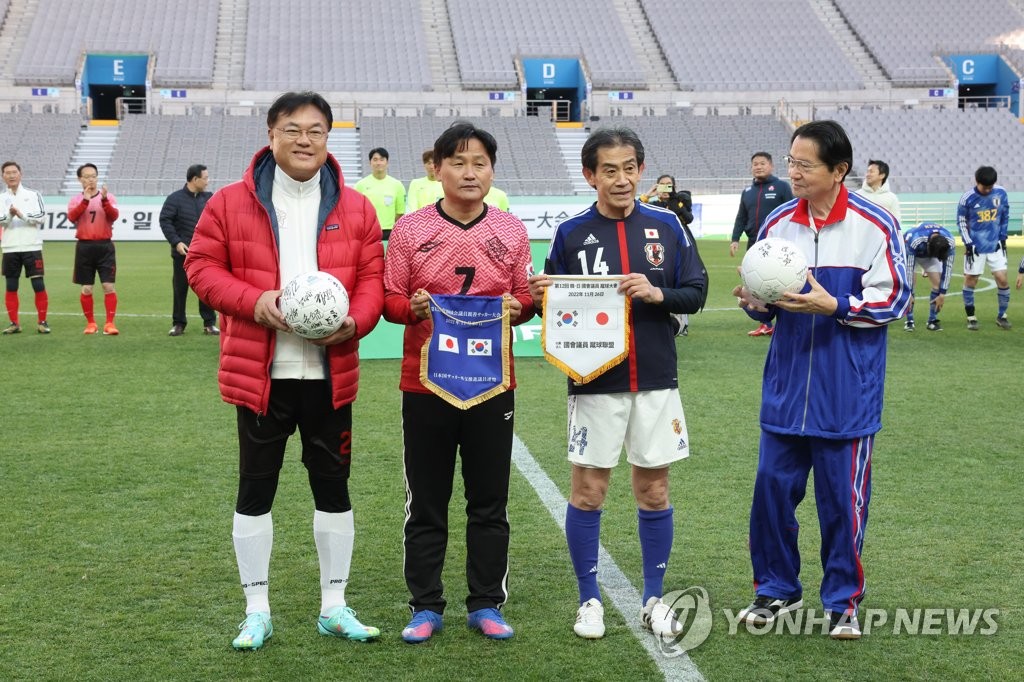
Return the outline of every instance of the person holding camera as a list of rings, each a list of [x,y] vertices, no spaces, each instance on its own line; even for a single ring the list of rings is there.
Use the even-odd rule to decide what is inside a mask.
[[[676,183],[673,176],[666,174],[661,174],[653,187],[646,193],[639,196],[642,202],[668,209],[676,214],[689,240],[696,251],[696,243],[688,226],[693,222],[692,201],[691,193],[686,190],[676,191]],[[688,336],[688,315],[682,314],[673,314],[673,323],[675,327],[677,336]]]

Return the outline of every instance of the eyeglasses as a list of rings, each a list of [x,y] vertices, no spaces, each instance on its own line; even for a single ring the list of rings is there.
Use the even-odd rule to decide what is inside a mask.
[[[325,139],[328,133],[320,129],[314,129],[304,130],[296,128],[275,128],[287,141],[297,141],[304,134],[310,142],[316,143]]]
[[[783,158],[789,169],[797,168],[801,173],[806,173],[811,171],[818,167],[826,165],[825,163],[821,162],[816,163],[795,159],[788,155]]]

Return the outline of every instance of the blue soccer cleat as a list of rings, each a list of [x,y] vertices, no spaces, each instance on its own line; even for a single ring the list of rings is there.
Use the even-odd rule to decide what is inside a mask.
[[[443,623],[441,614],[428,610],[422,610],[414,613],[412,618],[408,625],[402,630],[402,637],[405,642],[410,643],[419,643],[430,639],[435,632],[440,631],[443,627]]]
[[[467,624],[469,628],[478,630],[485,636],[491,639],[496,639],[501,640],[511,638],[514,633],[513,628],[509,626],[497,609],[493,608],[486,608],[473,611],[469,613]]]

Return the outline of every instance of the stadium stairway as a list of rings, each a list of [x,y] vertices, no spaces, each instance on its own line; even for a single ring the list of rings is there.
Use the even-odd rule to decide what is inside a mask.
[[[215,87],[226,89],[242,87],[244,76],[244,67],[247,39],[248,0],[221,0],[218,11],[217,39],[215,54],[213,79]]]
[[[809,4],[845,55],[857,71],[868,89],[887,89],[891,87],[889,79],[861,41],[832,0],[809,0]]]
[[[87,127],[83,127],[80,133],[67,169],[62,187],[62,194],[73,195],[81,191],[81,185],[77,178],[77,168],[86,163],[92,163],[97,166],[100,184],[107,182],[109,166],[119,134],[119,129],[117,125],[97,125],[90,123]]]
[[[582,176],[580,156],[582,147],[588,136],[588,130],[581,128],[556,128],[555,132],[559,147],[560,154],[565,165],[568,176],[571,180],[573,192],[578,195],[594,191]]]
[[[434,91],[456,91],[460,89],[461,84],[456,53],[451,28],[451,22],[445,0],[420,0],[421,10],[427,42],[427,54]]]
[[[616,11],[624,27],[631,46],[646,75],[649,90],[674,90],[678,87],[665,57],[657,41],[651,39],[653,31],[646,13],[638,0],[613,0]]]
[[[341,166],[346,185],[354,185],[362,176],[362,154],[360,144],[360,132],[355,128],[336,127],[332,129],[328,139],[328,150],[338,161]]]

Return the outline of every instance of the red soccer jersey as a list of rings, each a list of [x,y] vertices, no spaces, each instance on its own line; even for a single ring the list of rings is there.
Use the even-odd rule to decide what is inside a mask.
[[[414,317],[410,307],[410,296],[421,288],[431,294],[460,294],[484,296],[498,296],[509,293],[522,303],[523,309],[515,324],[526,322],[535,315],[527,280],[533,271],[529,240],[523,223],[513,215],[489,208],[476,220],[464,225],[444,215],[434,204],[402,217],[395,225],[389,240],[385,260],[385,320],[407,325],[404,334],[400,390],[421,393],[430,393],[420,382],[420,350],[433,331],[431,322]],[[510,353],[511,388],[515,387],[514,367]]]
[[[68,206],[68,217],[76,226],[76,240],[107,240],[112,239],[112,229],[114,221],[119,217],[119,212],[114,195],[108,192],[104,201],[99,193],[86,203],[81,192],[70,200]]]

